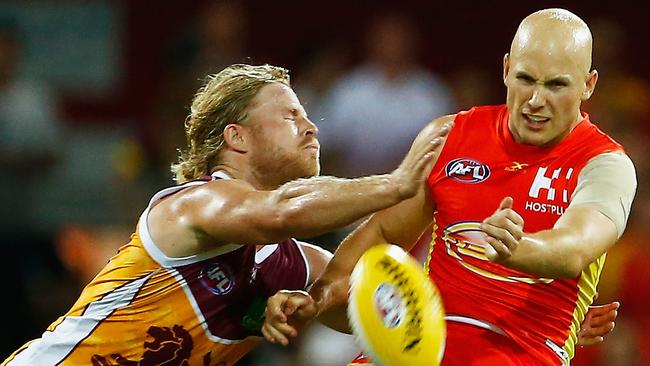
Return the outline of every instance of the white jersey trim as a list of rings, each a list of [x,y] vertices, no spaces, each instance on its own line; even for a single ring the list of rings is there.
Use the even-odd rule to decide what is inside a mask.
[[[263,262],[270,256],[278,249],[278,244],[273,244],[271,245],[267,245],[263,246],[260,250],[256,251],[255,258],[255,262],[256,264],[260,264]]]
[[[183,276],[175,269],[167,269],[184,291],[188,300],[192,307],[202,327],[207,338],[211,341],[217,343],[229,345],[237,344],[245,341],[249,339],[254,340],[260,340],[264,338],[255,336],[249,336],[242,339],[234,339],[236,340],[222,338],[211,333],[206,320],[192,292]]]
[[[147,221],[148,215],[153,204],[162,198],[178,192],[184,189],[205,184],[208,181],[192,181],[179,186],[171,187],[161,190],[152,197],[147,207],[140,217],[138,225],[138,232],[145,249],[154,260],[163,267],[169,268],[191,264],[207,259],[234,251],[242,247],[242,245],[236,244],[227,244],[211,250],[190,256],[182,257],[169,257],[162,252],[153,240],[149,231]],[[213,178],[231,179],[223,172],[219,171],[212,174]]]
[[[322,251],[323,249],[314,245],[304,242],[296,240],[295,239],[296,244],[299,249],[305,263],[306,269],[306,274],[305,285],[302,287],[306,289],[309,284],[309,282],[311,274],[311,267],[309,261],[305,252],[304,251],[303,246],[306,246],[314,248],[316,250],[320,250]]]
[[[81,316],[67,316],[51,331],[44,332],[41,338],[33,341],[5,365],[56,365],[66,359],[71,352],[93,332],[98,325],[115,311],[130,304],[141,288],[154,274],[150,273],[146,276],[127,283],[106,294],[100,299],[89,303]]]
[[[497,326],[491,323],[481,320],[474,318],[464,316],[456,315],[448,315],[444,317],[446,321],[453,321],[457,322],[471,325],[476,326],[480,328],[492,331],[503,336],[507,336],[503,330]]]

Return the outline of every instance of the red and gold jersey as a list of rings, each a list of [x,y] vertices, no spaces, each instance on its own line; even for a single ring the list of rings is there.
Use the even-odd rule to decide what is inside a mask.
[[[441,292],[448,320],[466,322],[505,333],[544,364],[565,364],[573,355],[577,331],[592,300],[605,259],[604,255],[594,262],[577,278],[565,279],[540,278],[488,261],[484,253],[485,240],[479,226],[483,219],[493,214],[502,199],[508,195],[514,198],[514,208],[525,220],[524,232],[535,232],[551,228],[568,207],[581,170],[590,159],[604,152],[622,151],[622,147],[593,125],[586,114],[582,122],[560,143],[551,147],[540,147],[515,143],[508,127],[508,112],[506,106],[476,107],[457,115],[454,126],[428,181],[437,210],[435,214],[433,242],[428,264],[429,275]]]
[[[92,365],[97,366],[120,365],[232,365],[260,341],[266,299],[280,289],[305,289],[309,275],[308,265],[300,244],[291,238],[278,244],[267,245],[257,252],[255,246],[230,245],[219,247],[209,252],[182,258],[169,258],[158,249],[148,232],[146,220],[151,204],[142,215],[135,233],[84,290],[69,312],[54,322],[40,338],[27,343],[1,365]],[[206,183],[197,181],[164,190],[153,197],[152,203],[187,187]]]

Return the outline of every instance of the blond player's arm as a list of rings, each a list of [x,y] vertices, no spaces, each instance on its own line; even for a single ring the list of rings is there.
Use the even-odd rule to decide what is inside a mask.
[[[218,180],[193,188],[189,188],[162,201],[151,209],[148,220],[149,229],[156,242],[167,255],[175,257],[191,255],[221,245],[232,243],[251,245],[273,243],[293,236],[306,237],[318,235],[349,224],[374,212],[391,206],[415,195],[422,181],[426,180],[429,166],[449,129],[427,129],[419,141],[414,144],[398,168],[390,174],[353,179],[344,179],[333,177],[319,177],[295,180],[271,191],[258,190],[243,180]]]
[[[636,189],[636,176],[633,162],[623,153],[606,153],[593,158],[580,173],[578,185],[572,197],[571,203],[565,212],[558,220],[552,229],[531,233],[524,233],[519,240],[514,241],[509,255],[492,258],[510,267],[543,277],[552,278],[570,278],[578,276],[585,268],[609,249],[624,232],[631,205]],[[512,240],[503,229],[489,229],[488,233],[506,243]]]

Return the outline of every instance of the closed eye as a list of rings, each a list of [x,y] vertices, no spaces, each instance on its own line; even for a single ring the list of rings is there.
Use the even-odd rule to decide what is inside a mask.
[[[555,88],[564,87],[568,85],[568,83],[562,80],[551,80],[546,83],[547,86]]]
[[[529,75],[523,74],[518,74],[516,77],[517,79],[526,83],[534,83],[535,81],[535,79]]]

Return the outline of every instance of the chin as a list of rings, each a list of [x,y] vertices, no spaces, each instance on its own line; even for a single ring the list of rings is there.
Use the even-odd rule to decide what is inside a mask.
[[[305,177],[312,177],[319,176],[320,174],[320,164],[315,164],[317,165],[313,166],[306,170],[307,174],[306,173]]]

